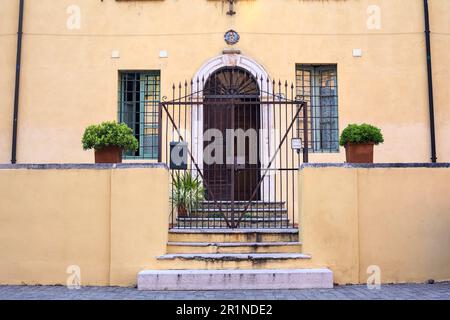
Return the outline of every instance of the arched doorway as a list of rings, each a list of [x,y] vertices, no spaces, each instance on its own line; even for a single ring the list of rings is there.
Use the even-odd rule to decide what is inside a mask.
[[[261,127],[260,100],[260,90],[257,79],[249,72],[241,67],[223,67],[213,72],[205,82],[203,90],[203,129],[204,137],[211,137],[204,140],[204,150],[212,150],[211,154],[205,151],[203,167],[205,180],[209,190],[208,195],[214,195],[215,200],[228,201],[246,201],[250,200],[258,187],[261,172],[260,151],[260,131]],[[258,189],[252,200],[260,200],[260,193]]]
[[[309,145],[308,116],[307,104],[297,96],[294,84],[270,80],[262,67],[249,58],[238,55],[224,55],[213,59],[204,64],[193,80],[172,85],[172,100],[163,99],[159,105],[160,161],[168,164],[172,174],[172,194],[184,196],[173,180],[180,174],[190,183],[193,176],[206,190],[200,202],[191,208],[189,216],[180,215],[176,198],[172,198],[172,224],[184,228],[286,228],[296,223],[296,199],[298,180],[297,176],[301,153],[299,148],[303,149],[303,159],[307,159],[308,149],[300,146]],[[243,139],[235,139],[237,129],[243,134]],[[236,145],[237,140],[245,142],[240,150]],[[223,152],[208,150],[211,144]],[[248,131],[256,133],[251,141]],[[229,145],[233,146],[231,153],[226,152]],[[209,131],[216,132],[210,136]]]
[[[267,101],[273,100],[270,94],[273,90],[272,83],[267,72],[263,66],[253,59],[245,55],[234,53],[225,53],[207,61],[198,69],[193,78],[194,80],[192,90],[193,94],[193,100],[197,101],[202,100],[205,83],[215,72],[224,68],[237,68],[245,70],[256,78],[259,86],[260,98]],[[268,162],[275,147],[274,144],[275,139],[272,135],[271,125],[273,122],[273,110],[268,103],[260,104],[261,126],[260,139],[259,143],[260,149],[260,158],[262,162],[261,167],[267,167]],[[203,128],[204,123],[203,118],[203,106],[201,103],[194,106],[192,110],[191,124],[192,132],[192,153],[195,161],[198,165],[199,170],[203,172],[203,149],[204,145]],[[270,201],[274,198],[275,186],[274,180],[267,176],[263,180],[262,187],[257,197],[265,201]]]

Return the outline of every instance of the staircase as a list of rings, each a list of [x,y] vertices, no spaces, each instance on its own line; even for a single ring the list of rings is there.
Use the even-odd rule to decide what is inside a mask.
[[[301,246],[298,229],[289,228],[277,229],[183,229],[177,228],[169,231],[169,240],[167,246],[167,253],[157,258],[162,270],[148,270],[140,272],[138,276],[138,289],[143,290],[230,290],[253,289],[290,289],[313,288],[333,288],[333,273],[327,269],[311,269],[311,256],[301,253]]]
[[[231,201],[220,201],[216,202],[210,201],[204,201],[196,208],[192,210],[191,214],[187,217],[178,217],[176,227],[181,228],[228,228],[225,218],[229,221],[233,220],[237,221],[242,216],[239,227],[252,229],[257,228],[288,228],[290,224],[288,213],[284,202],[270,202],[258,201],[252,202],[250,206],[246,209],[249,201],[236,201],[232,204]]]

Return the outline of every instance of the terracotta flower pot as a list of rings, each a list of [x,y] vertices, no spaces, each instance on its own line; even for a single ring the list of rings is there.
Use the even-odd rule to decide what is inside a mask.
[[[95,151],[95,163],[122,163],[122,155],[123,149],[119,147],[111,146],[109,146]]]
[[[345,146],[346,152],[346,162],[349,163],[373,163],[374,155],[373,157],[374,149],[374,143],[370,143],[358,144],[347,143]]]
[[[187,207],[181,206],[177,208],[179,218],[180,217],[186,217],[188,216],[188,212],[186,208]]]

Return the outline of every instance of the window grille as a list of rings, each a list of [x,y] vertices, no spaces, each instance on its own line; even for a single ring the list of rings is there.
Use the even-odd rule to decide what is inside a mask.
[[[308,124],[309,147],[312,152],[339,152],[339,146],[338,102],[337,69],[336,65],[297,65],[296,70],[296,79],[297,95],[301,96],[308,104]],[[299,137],[302,132],[302,121],[299,121],[298,125]]]
[[[135,136],[139,142],[139,149],[135,152],[125,152],[125,159],[158,159],[158,145],[159,141],[158,136],[158,107],[160,100],[160,71],[147,71],[143,72],[119,72],[119,121],[125,123],[132,129]]]

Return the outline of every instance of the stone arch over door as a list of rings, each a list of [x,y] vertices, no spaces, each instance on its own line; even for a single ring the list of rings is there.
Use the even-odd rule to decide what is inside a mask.
[[[269,76],[264,67],[252,59],[241,54],[233,53],[220,55],[209,60],[202,65],[193,78],[193,94],[202,100],[203,87],[210,75],[220,69],[227,67],[238,67],[251,73],[258,81],[258,86],[264,85],[271,82]],[[271,129],[267,127],[266,123],[273,123],[273,112],[269,105],[261,105],[260,115],[261,119],[261,133],[259,139],[262,146],[260,154],[260,160],[262,168],[266,168],[271,157],[270,150],[274,151],[275,147],[274,143],[275,137]],[[194,107],[191,120],[192,136],[192,154],[201,171],[203,169],[203,147],[204,143],[203,138],[203,105],[199,104]],[[274,179],[270,179],[268,174],[263,182],[263,186],[264,194],[260,194],[260,199],[267,201],[274,198],[273,196],[275,188]],[[259,88],[261,93],[261,98],[264,99],[271,90],[270,88]]]
[[[268,73],[266,71],[261,65],[254,60],[250,58],[240,54],[224,54],[211,59],[204,63],[196,73],[194,77],[194,87],[195,91],[202,91],[203,89],[202,78],[206,81],[211,74],[220,69],[226,67],[239,67],[248,71],[257,78],[259,83],[263,78],[263,83],[266,83],[267,79],[269,79]],[[196,79],[200,80],[197,87]]]

